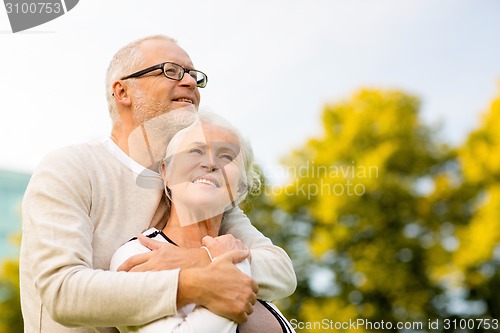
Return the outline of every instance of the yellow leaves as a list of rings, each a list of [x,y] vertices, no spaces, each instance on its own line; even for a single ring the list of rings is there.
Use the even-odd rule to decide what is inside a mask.
[[[484,202],[473,217],[470,223],[459,229],[457,233],[460,243],[460,245],[454,256],[454,260],[459,267],[464,270],[470,267],[476,266],[490,259],[492,255],[495,246],[500,240],[500,184],[497,184],[486,190]]]
[[[323,228],[318,228],[312,236],[312,238],[310,241],[310,249],[313,256],[318,259],[325,253],[335,248],[335,244],[338,240],[342,240],[349,236],[349,232],[346,227],[336,224],[338,225],[333,226],[330,228],[325,227]]]
[[[417,125],[418,103],[417,99],[397,91],[375,90],[364,89],[352,96],[350,100],[331,106],[325,107],[323,114],[323,121],[326,134],[325,140],[330,144],[324,147],[327,155],[334,159],[349,160],[356,156],[353,152],[358,153],[376,147],[380,142],[395,140],[401,145],[401,138],[411,136]]]
[[[468,143],[460,152],[460,157],[464,168],[464,174],[467,180],[473,182],[479,182],[484,181],[486,177],[500,173],[500,155],[498,152],[498,148],[500,145],[500,140],[492,139],[491,134],[483,133],[480,137],[479,133],[475,133],[479,135],[471,136]]]
[[[386,170],[385,165],[386,162],[394,152],[396,149],[396,144],[393,142],[384,142],[379,145],[372,150],[366,152],[366,153],[359,157],[358,162],[359,165],[364,167],[364,169],[369,170],[366,177],[359,178],[359,182],[360,181],[369,189],[375,189],[381,180],[381,177],[384,177],[385,171]]]
[[[356,306],[345,302],[338,298],[333,298],[329,299],[323,299],[321,300],[309,299],[304,302],[301,308],[301,315],[304,319],[297,332],[319,333],[330,332],[354,332],[359,333],[366,332],[362,326],[351,326],[346,324],[356,320],[359,316]],[[343,325],[345,329],[341,329]]]
[[[500,156],[499,152],[500,144],[500,97],[493,101],[488,111],[483,117],[482,123],[479,129],[469,135],[468,139],[464,146],[459,151],[459,157],[463,167],[463,172],[467,180],[471,182],[479,182],[486,181],[491,178],[499,180],[500,172]]]
[[[474,284],[481,284],[485,278],[475,270],[483,264],[493,259],[493,252],[500,240],[500,118],[500,94],[491,104],[488,111],[484,114],[479,128],[470,134],[465,144],[459,149],[458,154],[464,178],[467,183],[477,187],[476,204],[471,206],[473,213],[472,217],[468,223],[458,229],[457,236],[460,242],[460,246],[454,254],[453,260],[457,267],[467,274],[468,282]]]

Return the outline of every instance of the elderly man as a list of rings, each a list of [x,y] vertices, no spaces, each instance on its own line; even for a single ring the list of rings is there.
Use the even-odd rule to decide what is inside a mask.
[[[168,37],[153,36],[129,44],[117,52],[109,67],[106,80],[108,103],[113,125],[111,137],[100,141],[66,147],[49,154],[44,158],[32,177],[23,201],[23,234],[20,263],[21,295],[25,332],[116,332],[113,326],[140,325],[175,313],[177,308],[189,303],[201,304],[216,313],[241,323],[251,314],[257,291],[259,299],[270,300],[285,297],[292,293],[297,283],[290,260],[283,250],[275,246],[251,225],[248,218],[236,207],[224,224],[223,232],[236,238],[207,239],[206,246],[213,256],[239,239],[251,250],[253,281],[233,265],[249,255],[247,250],[232,251],[211,263],[206,249],[168,249],[169,257],[164,256],[161,246],[148,254],[131,258],[122,268],[133,272],[107,272],[111,257],[117,248],[131,237],[152,226],[162,227],[166,212],[161,178],[155,170],[165,143],[158,139],[174,134],[161,134],[166,124],[173,132],[175,124],[169,124],[169,114],[179,113],[178,109],[196,110],[200,101],[199,90],[208,82],[205,74],[195,69],[187,53]]]

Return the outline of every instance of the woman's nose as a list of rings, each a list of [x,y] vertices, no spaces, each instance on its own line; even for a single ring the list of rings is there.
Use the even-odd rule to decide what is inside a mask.
[[[204,156],[204,157],[201,164],[202,168],[207,169],[211,172],[215,171],[219,169],[214,157],[209,153]]]

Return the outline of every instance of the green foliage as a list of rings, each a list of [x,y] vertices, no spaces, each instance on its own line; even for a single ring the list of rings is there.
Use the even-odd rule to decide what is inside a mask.
[[[23,322],[21,314],[19,290],[19,265],[17,260],[5,260],[0,271],[0,333],[23,333]]]

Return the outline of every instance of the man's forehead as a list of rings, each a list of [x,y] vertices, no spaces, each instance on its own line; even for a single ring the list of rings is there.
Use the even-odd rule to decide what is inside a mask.
[[[148,65],[153,65],[164,62],[168,61],[177,63],[185,67],[192,67],[192,62],[189,56],[186,51],[179,46],[175,42],[167,40],[159,39],[153,39],[141,42],[141,48],[145,61],[148,62]]]

